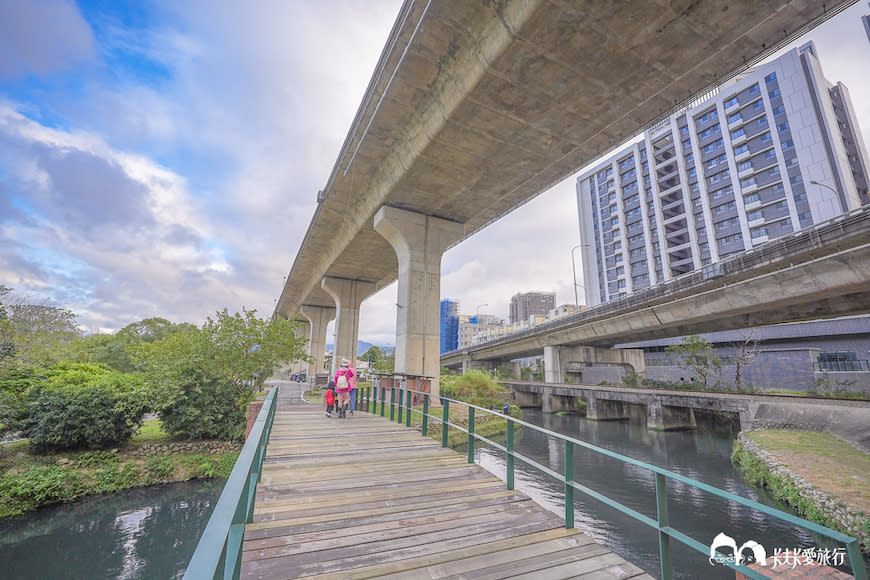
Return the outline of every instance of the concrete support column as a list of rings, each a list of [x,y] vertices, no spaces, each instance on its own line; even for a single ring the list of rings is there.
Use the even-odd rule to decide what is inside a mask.
[[[390,243],[398,257],[398,300],[396,334],[395,369],[396,373],[432,377],[431,393],[437,398],[440,369],[440,273],[442,253],[453,243],[461,239],[464,234],[464,228],[462,224],[383,205],[374,216],[374,229]]]
[[[647,405],[647,428],[653,430],[664,430],[693,429],[697,427],[694,413],[694,409],[690,407],[678,407],[663,405],[657,401]]]
[[[347,358],[355,363],[357,354],[357,348],[359,333],[359,311],[362,301],[375,292],[376,288],[374,283],[357,280],[329,277],[324,277],[320,286],[334,299],[336,306],[334,355],[332,359],[332,367],[329,372],[330,376],[334,375],[342,358]]]
[[[522,379],[521,367],[521,363],[518,361],[511,362],[512,378],[517,379]]]
[[[308,355],[312,357],[312,362],[308,366],[308,381],[313,383],[314,379],[318,373],[324,373],[325,348],[326,344],[326,333],[328,324],[335,318],[336,312],[336,308],[307,305],[303,305],[300,311],[310,324],[310,335]]]
[[[544,346],[544,353],[545,382],[552,383],[564,383],[564,379],[563,366],[561,358],[561,346]]]

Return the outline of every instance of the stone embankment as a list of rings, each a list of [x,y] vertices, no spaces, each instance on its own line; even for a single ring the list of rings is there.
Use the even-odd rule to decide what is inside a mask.
[[[817,523],[836,528],[860,540],[862,551],[866,554],[870,554],[870,529],[868,529],[868,515],[844,504],[834,496],[813,485],[797,474],[741,431],[738,436],[738,441],[744,451],[764,463],[772,476],[781,481],[783,487],[793,487],[799,498],[789,497],[782,498],[798,509],[801,499],[817,509],[823,517],[812,518],[805,515],[808,519],[819,520]],[[768,475],[765,479],[765,485],[769,487],[770,478]]]
[[[237,442],[219,441],[203,441],[201,442],[184,442],[161,444],[145,444],[132,451],[131,455],[138,457],[159,456],[163,456],[175,454],[194,454],[198,453],[221,454],[241,451],[242,443]]]

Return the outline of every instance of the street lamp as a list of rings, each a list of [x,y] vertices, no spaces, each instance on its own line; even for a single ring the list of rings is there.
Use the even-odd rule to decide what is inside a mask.
[[[811,179],[810,183],[819,186],[824,187],[830,190],[834,193],[839,196],[839,192],[830,186],[827,185]]]
[[[584,246],[588,246],[590,244],[581,244],[573,247],[571,252],[572,258],[572,265],[573,279],[575,299],[575,309],[579,312],[579,300],[577,290],[578,285],[576,279],[576,267],[575,265],[576,261],[574,252],[578,249]]]

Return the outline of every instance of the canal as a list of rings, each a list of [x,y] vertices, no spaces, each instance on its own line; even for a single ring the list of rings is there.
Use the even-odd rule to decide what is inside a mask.
[[[769,495],[764,489],[747,484],[729,461],[736,430],[732,423],[714,415],[697,415],[697,430],[660,432],[647,430],[645,421],[591,421],[575,415],[542,414],[538,409],[523,409],[523,420],[621,454],[668,469],[682,475],[790,513],[790,508]],[[726,501],[687,485],[669,482],[669,508],[672,525],[708,547],[719,532],[734,538],[738,546],[749,540],[759,542],[771,556],[775,549],[834,548],[839,546],[757,511]],[[647,526],[588,496],[575,492],[575,525],[629,561],[643,568],[654,576],[659,577],[659,550],[657,533]],[[654,476],[648,471],[575,446],[575,477],[578,482],[654,519],[656,515]],[[516,461],[516,487],[559,515],[564,515],[563,488],[556,480]],[[677,578],[719,578],[733,580],[735,573],[677,542],[672,540],[672,558]],[[564,464],[563,444],[556,439],[525,428],[515,444],[518,452],[555,471],[562,472]],[[482,447],[476,450],[476,461],[504,479],[506,473],[504,454],[496,449]]]
[[[141,488],[103,496],[95,496],[74,503],[49,506],[21,516],[0,520],[0,577],[20,580],[117,578],[127,580],[181,578],[224,485],[223,479],[193,481]]]

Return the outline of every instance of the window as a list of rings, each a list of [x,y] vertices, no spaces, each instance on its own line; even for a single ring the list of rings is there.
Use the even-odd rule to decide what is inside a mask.
[[[742,162],[738,164],[737,168],[738,172],[741,172],[750,169],[752,169],[752,162],[748,160]]]
[[[795,185],[803,183],[802,177],[799,173],[798,175],[792,176],[790,179],[791,185]]]
[[[789,139],[789,140],[784,141],[782,142],[782,146],[784,150],[793,148],[794,146],[793,141]]]
[[[769,95],[770,99],[773,99],[780,96],[780,89],[778,88],[771,91],[769,91]]]
[[[775,178],[780,176],[780,171],[778,167],[773,167],[767,171],[767,175],[770,177]]]
[[[725,101],[724,106],[726,109],[738,103],[738,98],[735,96]]]
[[[693,168],[689,169],[687,173],[689,178],[691,178],[695,177],[697,173],[696,168],[692,167]]]
[[[731,136],[732,140],[738,139],[740,137],[745,135],[745,132],[743,128],[740,128],[736,130],[732,132],[731,131]]]
[[[690,150],[691,148],[691,140],[689,139],[685,139],[687,140],[683,141],[683,146],[684,150]]]
[[[777,77],[775,72],[774,72],[764,77],[765,82],[769,83],[775,81]]]
[[[760,210],[754,210],[754,211],[747,213],[747,219],[748,221],[752,221],[763,218],[763,212]]]
[[[788,122],[787,122],[777,125],[777,130],[781,133],[785,132],[789,130],[789,126]]]
[[[750,176],[750,177],[741,180],[741,183],[740,181],[742,187],[749,187],[756,184],[756,180],[754,176]]]
[[[752,239],[757,238],[768,235],[767,229],[764,225],[756,228],[751,229],[750,232]]]
[[[748,92],[749,95],[755,95],[759,93],[760,93],[760,87],[757,83],[750,87],[750,88]]]
[[[688,136],[689,132],[688,126],[682,126],[680,129],[680,133],[682,137],[684,137]]]
[[[772,136],[770,132],[766,132],[761,138],[760,140],[762,144],[767,144],[771,142],[772,142]]]
[[[728,123],[731,124],[739,121],[742,120],[741,112],[740,114],[739,112],[732,115],[728,116]]]
[[[772,112],[774,116],[777,116],[785,113],[785,110],[784,105],[781,104],[774,108]]]
[[[734,149],[734,152],[735,156],[743,153],[749,151],[749,147],[748,144],[743,144]]]
[[[766,116],[762,116],[756,120],[756,125],[759,126],[767,126],[768,122],[767,118]]]

